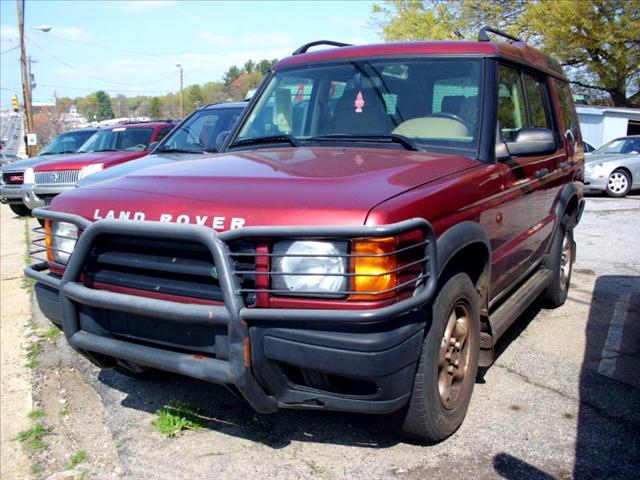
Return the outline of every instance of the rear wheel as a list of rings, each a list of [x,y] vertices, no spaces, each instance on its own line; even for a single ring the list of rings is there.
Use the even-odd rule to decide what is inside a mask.
[[[9,204],[10,209],[17,215],[23,217],[28,216],[31,214],[31,210],[22,204]]]
[[[442,287],[433,303],[431,324],[423,342],[422,350],[411,396],[408,404],[400,414],[400,426],[402,433],[422,441],[440,441],[454,433],[461,424],[466,414],[475,382],[478,366],[480,327],[479,297],[472,282],[466,274],[461,273],[453,276]]]
[[[566,301],[571,278],[573,261],[575,257],[575,245],[573,241],[573,232],[572,228],[566,228],[561,224],[555,235],[551,249],[548,257],[550,262],[545,266],[552,272],[552,278],[543,295],[545,305],[550,308],[556,308],[562,306]]]
[[[607,182],[606,192],[609,196],[614,197],[622,197],[626,196],[629,191],[631,187],[631,178],[628,172],[622,169],[617,169],[609,175]]]

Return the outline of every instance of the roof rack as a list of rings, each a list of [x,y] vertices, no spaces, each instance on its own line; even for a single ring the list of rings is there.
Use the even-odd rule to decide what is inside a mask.
[[[322,45],[326,45],[338,47],[344,47],[352,46],[354,45],[335,41],[327,40],[319,40],[317,41],[311,42],[303,45],[293,52],[292,55],[297,55],[305,53],[312,47]]]
[[[519,37],[510,34],[499,29],[487,26],[483,26],[480,30],[478,34],[478,41],[489,41],[491,40],[487,33],[488,32],[492,33],[510,40],[517,42],[525,43],[523,39]]]

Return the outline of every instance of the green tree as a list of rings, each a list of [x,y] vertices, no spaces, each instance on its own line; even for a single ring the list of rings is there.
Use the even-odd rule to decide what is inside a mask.
[[[189,112],[200,106],[204,103],[204,97],[201,86],[197,84],[189,86],[186,90],[185,101],[185,112]]]
[[[243,71],[246,73],[252,73],[256,67],[256,63],[254,61],[250,60],[246,61],[243,67]]]
[[[229,68],[229,69],[223,76],[223,81],[226,86],[228,86],[240,76],[242,72],[237,66],[233,66]]]
[[[96,107],[95,116],[97,121],[100,121],[114,118],[114,113],[112,108],[110,96],[106,92],[102,91],[98,91],[95,93],[96,97]]]
[[[153,119],[159,119],[161,116],[162,101],[161,100],[158,96],[156,96],[151,99],[149,112],[149,116]]]
[[[272,68],[275,63],[277,63],[278,59],[269,60],[265,59],[263,59],[257,64],[256,69],[258,72],[264,76]]]
[[[574,85],[588,90],[606,92],[614,104],[620,106],[631,106],[632,90],[638,88],[640,73],[640,2],[624,0],[472,0],[463,1],[425,0],[390,0],[372,7],[372,17],[385,41],[432,40],[463,38],[473,39],[482,25],[492,25],[522,37],[561,62]]]

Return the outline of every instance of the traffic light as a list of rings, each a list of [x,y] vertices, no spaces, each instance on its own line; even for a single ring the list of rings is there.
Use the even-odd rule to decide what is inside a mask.
[[[14,95],[12,99],[12,104],[14,112],[19,112],[20,109],[19,102],[17,95]]]

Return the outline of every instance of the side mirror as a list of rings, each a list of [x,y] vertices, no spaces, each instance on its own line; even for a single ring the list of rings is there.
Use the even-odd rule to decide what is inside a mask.
[[[151,154],[152,153],[158,145],[160,143],[156,141],[150,144],[148,148]]]
[[[219,152],[221,151],[223,145],[227,139],[230,133],[230,131],[221,131],[216,138],[215,147],[216,151]]]
[[[542,128],[523,128],[517,131],[512,141],[505,142],[506,148],[510,156],[533,156],[556,152],[557,146],[555,136],[551,130]]]

